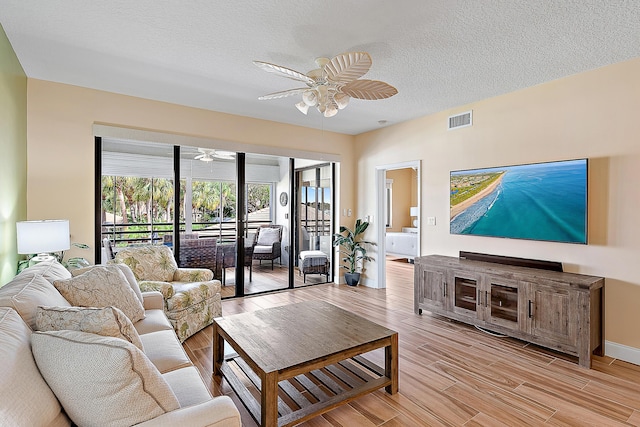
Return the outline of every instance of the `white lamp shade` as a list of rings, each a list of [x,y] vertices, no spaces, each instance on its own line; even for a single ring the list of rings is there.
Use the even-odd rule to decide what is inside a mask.
[[[417,207],[410,207],[410,216],[415,217],[419,216],[419,208]]]
[[[17,222],[17,252],[20,254],[34,254],[56,252],[66,250],[70,248],[69,220],[42,220],[40,221],[27,221]]]

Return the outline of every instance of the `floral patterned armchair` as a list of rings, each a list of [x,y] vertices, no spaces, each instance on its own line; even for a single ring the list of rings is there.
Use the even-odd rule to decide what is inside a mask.
[[[175,330],[181,342],[205,327],[212,324],[214,318],[222,315],[222,311],[220,289],[221,285],[219,280],[212,280],[213,274],[211,270],[202,268],[179,268],[169,247],[162,245],[131,247],[120,249],[111,262],[126,264],[130,267],[139,283],[140,289],[144,291],[160,291],[164,297],[164,311]]]

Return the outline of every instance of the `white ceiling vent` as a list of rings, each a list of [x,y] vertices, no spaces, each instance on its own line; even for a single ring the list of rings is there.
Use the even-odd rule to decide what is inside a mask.
[[[448,130],[457,129],[463,127],[472,126],[472,110],[456,115],[452,116],[448,117]]]

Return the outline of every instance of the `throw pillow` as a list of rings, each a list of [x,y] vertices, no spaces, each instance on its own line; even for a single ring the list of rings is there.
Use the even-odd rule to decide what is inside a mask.
[[[43,377],[58,399],[70,419],[77,425],[131,426],[180,408],[177,398],[158,370],[144,354],[137,347],[122,339],[101,336],[84,332],[63,330],[65,331],[34,332],[31,338],[32,350],[37,365]]]
[[[144,318],[144,307],[131,288],[122,271],[115,269],[108,269],[104,267],[95,267],[86,272],[70,279],[54,282],[54,285],[66,300],[74,306],[93,307],[103,307],[114,306],[120,309],[132,322],[136,322]]]
[[[131,269],[125,264],[108,264],[99,266],[109,269],[120,269],[123,273],[132,289],[136,294],[139,300],[144,304],[144,300],[138,283]],[[98,266],[92,266],[88,267],[75,269],[71,271],[71,275],[74,277],[86,272],[93,268]]]
[[[68,302],[54,286],[41,275],[29,272],[30,268],[25,270],[8,283],[0,288],[0,306],[12,308],[18,312],[31,329],[35,329],[35,314],[37,306],[42,305],[71,306]]]
[[[115,307],[106,307],[102,308],[88,307],[45,307],[39,306],[36,311],[36,327],[38,331],[72,330],[93,333],[99,335],[121,338],[130,342],[144,352],[144,349],[138,333],[131,322],[122,311]]]
[[[67,268],[55,260],[38,263],[23,271],[30,273],[40,275],[44,278],[51,283],[56,280],[61,280],[70,278],[71,274]]]
[[[170,247],[162,245],[151,246],[124,248],[118,251],[114,259],[114,263],[122,263],[128,265],[133,272],[137,280],[162,281],[173,281],[174,272],[178,267]]]
[[[30,338],[32,333],[29,327],[21,318],[17,312],[10,308],[0,307],[0,373],[0,426],[49,426],[70,425],[62,411],[62,408],[56,397],[43,378],[32,355]]]
[[[261,228],[258,235],[258,239],[257,244],[263,246],[270,246],[275,243],[280,241],[280,230],[275,228]]]

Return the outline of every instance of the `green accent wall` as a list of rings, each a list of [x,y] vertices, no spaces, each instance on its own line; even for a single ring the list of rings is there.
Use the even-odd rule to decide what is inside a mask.
[[[15,276],[18,259],[16,237],[16,222],[26,219],[27,207],[27,77],[1,25],[0,26],[0,286],[5,284]]]

